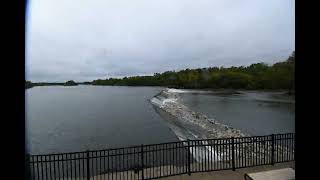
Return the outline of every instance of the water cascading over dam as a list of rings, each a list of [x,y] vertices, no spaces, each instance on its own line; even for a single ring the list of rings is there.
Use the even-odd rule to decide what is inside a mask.
[[[205,115],[201,113],[192,111],[192,110],[182,103],[179,94],[182,93],[210,93],[210,91],[205,91],[183,90],[173,89],[167,88],[156,95],[149,101],[154,105],[155,109],[165,120],[169,128],[175,133],[179,140],[184,141],[188,139],[190,140],[205,139],[225,138],[236,137],[243,137],[246,135],[239,130],[238,130],[224,124],[219,123],[214,118],[209,118]],[[217,150],[205,146],[201,147],[195,147],[198,149],[191,148],[190,152],[194,158],[197,162],[201,162],[205,159],[201,155],[204,154],[213,153],[215,158],[211,161],[218,161],[225,156],[229,157],[226,151],[217,152]],[[207,141],[203,141],[204,145]]]

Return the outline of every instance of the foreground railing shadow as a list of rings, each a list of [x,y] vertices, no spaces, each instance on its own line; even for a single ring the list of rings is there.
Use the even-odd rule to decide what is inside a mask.
[[[144,145],[110,149],[90,151],[40,155],[28,155],[26,158],[26,166],[28,179],[36,180],[49,179],[82,179],[86,180],[93,179],[152,179],[183,174],[190,174],[200,172],[204,172],[230,169],[234,170],[241,168],[263,165],[271,165],[282,162],[295,161],[295,133],[288,134],[279,134],[264,136],[245,137],[218,139],[213,139],[191,140],[158,144]]]

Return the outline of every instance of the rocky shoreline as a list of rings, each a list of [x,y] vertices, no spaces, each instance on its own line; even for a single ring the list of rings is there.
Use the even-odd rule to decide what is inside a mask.
[[[248,136],[239,130],[218,122],[214,119],[210,118],[203,114],[198,112],[194,112],[180,101],[179,96],[180,91],[176,91],[173,89],[165,89],[154,97],[159,99],[159,101],[157,104],[159,108],[163,110],[172,116],[180,123],[186,127],[191,127],[196,130],[198,138],[220,138],[241,137]]]

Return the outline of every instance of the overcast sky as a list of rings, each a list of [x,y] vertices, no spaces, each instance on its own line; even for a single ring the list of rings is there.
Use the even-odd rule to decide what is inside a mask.
[[[190,68],[221,66],[227,67],[232,66],[248,65],[258,62],[274,63],[285,59],[293,52],[295,45],[295,6],[293,0],[133,0],[29,0],[27,19],[26,46],[26,69],[27,79],[35,82],[44,81],[52,82],[69,80],[82,81],[92,80],[100,78],[132,76],[133,75],[152,75],[153,73]]]

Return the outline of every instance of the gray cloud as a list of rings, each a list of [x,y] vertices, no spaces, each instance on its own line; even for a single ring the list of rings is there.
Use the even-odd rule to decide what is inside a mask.
[[[295,43],[294,0],[244,0],[240,1],[228,0],[202,0],[198,1],[192,0],[139,0],[135,1],[113,0],[82,0],[76,2],[72,0],[31,0],[29,5],[27,22],[26,67],[27,79],[34,81],[63,81],[71,79],[78,81],[92,80],[97,78],[118,77],[137,75],[146,75],[169,70],[177,70],[189,68],[216,66],[232,66],[247,65],[257,62],[273,63],[285,59],[294,49]]]

